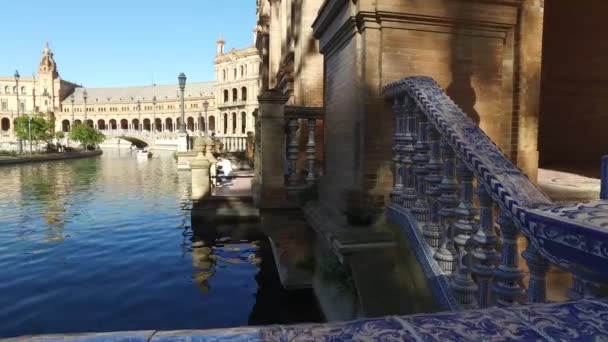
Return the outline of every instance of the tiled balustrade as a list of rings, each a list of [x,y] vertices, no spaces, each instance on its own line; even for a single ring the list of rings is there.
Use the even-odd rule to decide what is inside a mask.
[[[444,307],[450,309],[509,305],[517,303],[546,301],[546,275],[550,264],[572,274],[574,286],[567,293],[572,299],[596,296],[599,288],[608,281],[608,201],[566,205],[556,205],[537,188],[499,149],[483,131],[464,113],[454,103],[432,79],[425,77],[409,77],[386,86],[384,92],[395,114],[394,153],[394,188],[391,194],[392,202],[388,207],[388,217],[404,228],[432,285]],[[521,233],[527,238],[528,244],[523,254],[530,275],[528,285],[524,284],[521,266],[518,262],[518,238]]]

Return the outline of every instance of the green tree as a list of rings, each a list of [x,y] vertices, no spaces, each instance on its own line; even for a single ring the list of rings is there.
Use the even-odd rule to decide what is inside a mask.
[[[63,131],[59,131],[55,133],[55,138],[59,140],[64,138],[65,137],[65,133]]]
[[[80,142],[85,150],[93,149],[97,145],[105,140],[105,136],[99,131],[93,128],[83,124],[75,125],[69,134],[69,138],[74,141]]]
[[[30,141],[37,144],[41,141],[49,142],[52,138],[50,131],[50,125],[48,121],[43,116],[39,114],[39,115],[30,116],[26,115],[19,116],[15,121],[15,132],[18,138],[25,141]]]

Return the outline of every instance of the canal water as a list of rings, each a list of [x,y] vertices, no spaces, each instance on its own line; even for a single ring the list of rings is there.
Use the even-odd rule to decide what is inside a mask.
[[[318,320],[320,316],[314,305],[314,297],[310,292],[287,293],[281,288],[267,239],[255,226],[193,226],[190,214],[190,173],[177,171],[171,153],[157,153],[151,160],[139,160],[128,150],[109,150],[99,157],[78,160],[0,167],[0,337],[33,334],[129,330],[145,330],[202,329]]]

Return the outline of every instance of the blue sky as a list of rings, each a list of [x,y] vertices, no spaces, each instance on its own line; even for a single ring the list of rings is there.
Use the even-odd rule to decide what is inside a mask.
[[[4,1],[2,7],[2,39],[0,43],[0,76],[11,76],[16,68],[24,76],[36,72],[45,41],[48,41],[55,55],[61,78],[89,87],[141,85],[153,83],[164,84],[176,83],[179,72],[185,72],[189,81],[214,80],[213,62],[218,35],[223,34],[228,49],[245,47],[252,44],[252,31],[255,25],[255,0],[56,0],[50,1],[32,0]]]

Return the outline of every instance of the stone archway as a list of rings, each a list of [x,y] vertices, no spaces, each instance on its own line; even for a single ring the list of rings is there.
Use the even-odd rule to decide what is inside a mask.
[[[131,129],[134,130],[139,131],[140,129],[139,124],[139,120],[137,119],[132,119],[131,124]]]
[[[166,118],[165,121],[165,130],[168,131],[172,132],[173,130],[173,122],[172,118]]]
[[[107,128],[105,122],[105,120],[101,119],[100,118],[97,122],[97,126],[99,130],[106,130]]]
[[[81,125],[82,123],[83,122],[79,119],[76,119],[74,122],[74,126]]]
[[[158,118],[155,119],[154,128],[156,132],[162,132],[162,119]]]
[[[191,117],[188,117],[186,121],[187,125],[187,130],[192,131],[193,133],[194,129],[194,118],[190,116]]]
[[[146,131],[150,132],[151,130],[151,123],[150,119],[147,118],[143,120],[143,130]]]
[[[69,132],[71,127],[70,128],[70,124],[69,119],[68,121],[67,119],[62,121],[62,131],[65,132]]]
[[[215,118],[216,117],[212,115],[208,117],[209,123],[209,130],[211,131],[215,131],[216,127]]]
[[[94,127],[94,123],[92,119],[87,119],[86,121],[86,125],[89,127]]]
[[[109,128],[113,130],[116,130],[117,128],[117,123],[115,119],[110,119],[109,122]]]
[[[128,130],[129,126],[128,120],[126,119],[121,119],[120,122],[120,128],[124,130]]]

